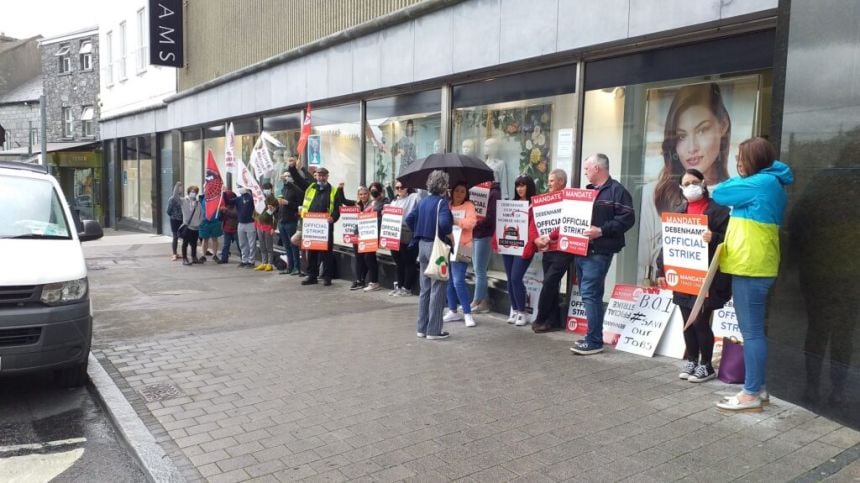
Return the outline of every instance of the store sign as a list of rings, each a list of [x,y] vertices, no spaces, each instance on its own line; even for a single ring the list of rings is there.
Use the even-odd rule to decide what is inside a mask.
[[[183,11],[183,5],[181,0],[149,0],[149,36],[150,64],[174,67],[184,67]]]

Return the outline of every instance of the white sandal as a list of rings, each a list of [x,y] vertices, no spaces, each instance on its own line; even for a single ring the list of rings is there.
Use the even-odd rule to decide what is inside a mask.
[[[761,412],[763,409],[762,399],[757,396],[749,401],[743,402],[739,400],[738,396],[733,396],[717,403],[717,407],[722,410],[737,412]]]

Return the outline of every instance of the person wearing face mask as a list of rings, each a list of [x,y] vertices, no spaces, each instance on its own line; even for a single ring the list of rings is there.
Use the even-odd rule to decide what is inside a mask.
[[[370,199],[363,211],[376,213],[377,217],[377,230],[380,231],[382,212],[385,204],[389,202],[384,193],[382,184],[379,182],[372,182],[369,187],[369,193]],[[364,260],[368,275],[368,284],[363,290],[366,292],[376,291],[381,289],[378,280],[378,266],[376,252],[359,254]]]
[[[211,255],[216,263],[221,263],[218,256],[219,240],[223,235],[222,223],[220,217],[220,212],[216,210],[211,220],[206,218],[206,207],[207,203],[204,196],[202,194],[199,198],[204,216],[201,222],[199,232],[199,236],[203,243],[203,258]]]
[[[274,270],[273,264],[274,260],[274,239],[273,235],[276,222],[276,212],[279,205],[277,199],[274,197],[271,183],[267,182],[262,185],[263,193],[266,199],[266,206],[263,212],[256,215],[255,220],[255,226],[261,257],[261,263],[255,267],[255,271],[263,271],[270,272]]]
[[[224,241],[220,257],[216,263],[221,264],[228,264],[231,245],[236,244],[241,254],[241,249],[238,245],[238,216],[236,208],[236,194],[224,187],[222,195],[222,204],[219,210],[222,223],[222,229],[224,236]]]
[[[197,256],[198,232],[203,215],[202,213],[203,209],[198,199],[199,189],[196,185],[192,185],[187,188],[187,196],[183,199],[182,204],[183,225],[186,227],[185,234],[182,245],[182,251],[183,265],[189,266],[193,263],[204,263]],[[187,254],[189,245],[191,248],[191,253],[192,257],[189,261]]]
[[[166,213],[170,219],[172,238],[171,246],[173,255],[172,256],[173,261],[179,260],[178,250],[177,252],[179,236],[178,231],[183,222],[182,207],[183,191],[182,182],[176,182],[174,188],[173,195],[169,198]]]
[[[256,231],[254,223],[254,200],[249,188],[241,187],[237,189],[239,196],[231,203],[236,207],[238,223],[237,230],[241,255],[241,261],[238,268],[253,268],[255,263],[256,255]]]
[[[356,275],[356,279],[349,289],[353,291],[358,290],[363,290],[366,286],[366,281],[368,269],[363,256],[358,252],[358,245],[357,241],[353,243],[354,263],[354,270]],[[357,200],[352,200],[348,199],[343,196],[343,191],[344,183],[340,183],[337,193],[342,205],[349,206],[357,206],[361,212],[370,204],[370,191],[364,186],[359,186],[357,193]]]
[[[296,232],[298,228],[299,216],[298,211],[303,199],[303,194],[301,190],[293,180],[289,172],[284,172],[282,176],[283,186],[278,202],[278,230],[282,245],[285,251],[285,256],[287,267],[281,274],[300,275],[301,271],[300,252],[298,247],[291,243],[290,239]],[[289,157],[288,166],[295,163],[295,157]]]
[[[289,169],[291,175],[300,188],[304,189],[304,198],[300,212],[301,217],[307,212],[327,213],[329,229],[328,238],[328,248],[324,251],[308,251],[308,259],[307,278],[300,283],[305,286],[317,284],[320,273],[320,265],[322,264],[324,268],[323,274],[324,286],[330,286],[332,278],[334,278],[334,261],[333,250],[334,224],[339,218],[339,207],[341,203],[336,191],[328,181],[329,177],[329,172],[327,168],[318,168],[314,174],[315,182],[311,183],[300,174],[296,165],[291,165]]]
[[[716,375],[712,363],[714,336],[711,326],[711,317],[714,311],[722,307],[731,297],[731,281],[730,277],[718,271],[711,285],[702,310],[696,318],[693,324],[683,333],[686,346],[686,360],[683,364],[679,377],[690,382],[699,383],[713,379]],[[708,245],[708,263],[713,258],[716,248],[724,239],[729,220],[729,209],[710,199],[703,173],[695,168],[686,169],[681,179],[680,190],[685,201],[681,212],[687,214],[702,214],[708,217],[708,228],[702,238]],[[673,301],[680,308],[684,321],[688,320],[697,296],[680,292],[673,292]],[[657,283],[662,289],[667,287],[663,262],[662,250],[657,260]]]

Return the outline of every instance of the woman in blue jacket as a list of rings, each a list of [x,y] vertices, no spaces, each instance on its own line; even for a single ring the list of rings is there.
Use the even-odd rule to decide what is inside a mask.
[[[760,412],[767,397],[764,392],[767,343],[764,331],[766,301],[768,293],[776,278],[780,260],[779,229],[782,222],[787,199],[784,187],[794,182],[790,167],[777,160],[775,148],[765,139],[758,137],[740,143],[737,164],[739,177],[726,180],[714,189],[712,197],[715,202],[732,208],[720,262],[722,272],[731,275],[735,309],[744,342],[745,384],[741,392],[718,403],[718,407],[723,410]]]

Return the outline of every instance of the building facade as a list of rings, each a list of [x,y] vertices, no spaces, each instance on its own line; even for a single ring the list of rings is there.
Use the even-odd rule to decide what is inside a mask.
[[[38,46],[39,36],[23,40],[0,35],[0,151],[18,149],[29,153],[34,145],[38,148],[39,140],[38,131],[40,124],[39,98],[42,93],[41,68],[41,56]]]
[[[153,153],[169,153],[173,169],[154,185],[202,184],[205,152],[211,149],[222,172],[227,124],[235,126],[237,156],[247,162],[262,130],[274,136],[287,154],[295,150],[304,107],[309,101],[320,161],[351,196],[359,185],[378,180],[389,187],[404,166],[438,150],[474,153],[498,166],[504,193],[510,194],[514,177],[525,173],[543,187],[550,169],[567,170],[571,186],[584,186],[581,160],[593,151],[609,155],[611,175],[632,191],[637,212],[637,226],[627,234],[627,247],[615,258],[606,283],[648,284],[654,277],[654,263],[660,247],[659,213],[672,203],[666,183],[678,157],[700,167],[712,185],[737,174],[733,160],[740,142],[755,135],[768,137],[806,180],[819,176],[839,177],[857,171],[858,107],[856,80],[844,71],[858,68],[859,43],[847,23],[858,7],[848,0],[834,1],[826,7],[830,16],[841,17],[824,37],[813,34],[819,25],[811,0],[751,0],[743,2],[668,0],[658,10],[648,1],[477,0],[455,1],[429,0],[390,11],[327,36],[323,31],[258,62],[236,65],[235,52],[227,57],[217,41],[199,42],[189,27],[187,66],[176,72],[180,89],[159,108],[137,117],[111,120],[102,127],[118,132],[106,145],[118,146],[156,126]],[[851,296],[830,302],[834,315],[815,323],[798,303],[804,300],[792,266],[803,255],[787,256],[774,296],[793,302],[771,307],[772,376],[769,388],[777,395],[801,402],[850,424],[860,426],[856,349],[833,341],[846,328],[834,322],[836,314],[851,314]],[[823,198],[802,179],[788,190],[792,203],[784,236],[785,254],[793,254],[792,228],[814,221]],[[667,137],[690,122],[684,99],[710,99],[711,113],[699,112],[712,142],[665,148]],[[816,73],[828,72],[831,90],[807,106],[812,71],[806,67],[808,48],[820,53],[837,39],[846,62],[816,63]],[[240,13],[263,24],[267,18],[280,18],[292,13],[281,3],[264,2]],[[800,113],[838,111],[842,114],[838,133],[829,126],[811,133],[812,123]],[[500,310],[504,310],[504,271],[494,258],[492,288]],[[812,148],[833,143],[844,146],[844,155],[810,161]],[[187,26],[215,13],[199,11],[206,2],[191,0],[185,12]],[[336,229],[335,240],[344,274],[351,249]],[[838,237],[826,229],[815,249],[840,248]],[[225,13],[221,26],[205,24],[209,34],[241,26]],[[166,206],[165,190],[149,190],[156,206]],[[118,158],[106,164],[117,180],[124,179]],[[820,382],[822,370],[833,380],[814,387],[797,379]],[[851,263],[836,284],[858,274]],[[121,184],[115,182],[117,195],[110,205],[120,204]],[[258,49],[251,39],[234,47]],[[857,196],[846,192],[846,212]],[[164,230],[156,217],[149,230]],[[797,208],[808,198],[808,212]],[[163,165],[156,154],[155,172]],[[857,316],[847,318],[853,330]],[[849,341],[860,338],[852,329]]]

